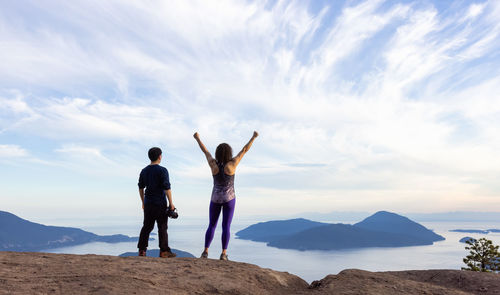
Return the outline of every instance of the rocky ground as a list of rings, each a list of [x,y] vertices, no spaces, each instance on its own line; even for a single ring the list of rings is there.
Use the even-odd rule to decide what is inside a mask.
[[[386,272],[371,272],[353,269],[349,269],[341,272],[337,275],[329,275],[319,281],[314,281],[310,287],[315,291],[320,291],[316,294],[375,294],[379,295],[394,294],[441,294],[445,295],[476,294],[500,294],[500,274],[471,272],[467,271],[453,270],[430,270],[408,271]]]
[[[500,274],[480,273],[452,270],[403,271],[397,272],[370,272],[352,269],[343,271],[337,275],[329,275],[322,279],[309,284],[297,276],[284,272],[275,271],[244,263],[207,259],[183,258],[164,259],[153,257],[122,257],[91,255],[72,255],[36,253],[0,252],[0,294],[166,294],[391,294],[500,294]]]

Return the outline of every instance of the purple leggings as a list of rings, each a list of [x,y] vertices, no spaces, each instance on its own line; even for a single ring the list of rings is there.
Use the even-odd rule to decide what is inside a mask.
[[[214,236],[215,231],[220,214],[222,208],[223,213],[222,230],[222,248],[227,249],[230,237],[230,227],[234,212],[235,206],[235,199],[233,199],[225,203],[220,204],[212,202],[210,203],[209,220],[209,226],[206,232],[205,239],[205,248],[209,248]]]

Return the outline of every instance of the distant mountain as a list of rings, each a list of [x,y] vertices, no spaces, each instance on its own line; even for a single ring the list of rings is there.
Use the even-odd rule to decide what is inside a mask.
[[[312,212],[305,212],[288,216],[285,217],[290,219],[295,218],[301,218],[310,219],[327,222],[343,223],[361,220],[365,217],[370,216],[370,212],[354,211],[333,211],[328,213]]]
[[[177,254],[177,257],[184,257],[191,258],[195,258],[195,256],[188,252],[183,251],[176,249],[171,249],[171,251],[176,254]],[[152,257],[159,257],[159,249],[148,249],[147,252],[147,256]],[[123,253],[119,255],[121,257],[138,256],[138,252],[137,251],[135,252],[129,252]]]
[[[464,211],[460,212],[453,212],[431,213],[409,213],[404,215],[414,220],[421,222],[426,221],[461,221],[459,222],[467,221],[471,221],[475,222],[482,221],[496,221],[500,220],[500,212],[479,212]]]
[[[132,241],[137,241],[137,237],[131,237],[119,234],[115,235],[108,235],[102,236],[76,228],[68,227],[48,226],[28,221],[8,212],[0,211],[0,251],[37,251],[54,248],[77,245],[92,242],[103,242],[112,243]]]
[[[417,222],[432,221],[436,222],[443,221],[472,221],[476,222],[481,221],[496,221],[500,220],[500,212],[482,212],[460,211],[458,212],[423,213],[406,213],[403,215]],[[311,212],[306,212],[295,215],[288,216],[287,218],[293,218],[300,217],[322,221],[349,222],[355,220],[360,220],[370,215],[370,212],[353,211],[349,212],[345,211],[334,211],[329,213]]]
[[[286,249],[309,250],[330,250],[369,247],[397,247],[423,245],[430,245],[436,241],[445,240],[442,236],[438,235],[419,224],[414,222],[403,216],[388,212],[380,211],[358,223],[354,225],[342,224],[333,224],[317,223],[313,221],[301,219],[265,222],[253,225],[237,233],[238,238],[267,242],[268,246]],[[301,225],[307,229],[299,230],[296,225]]]
[[[237,232],[236,236],[241,239],[263,242],[268,242],[272,240],[278,239],[298,232],[318,226],[327,225],[326,223],[317,222],[301,218],[286,220],[272,221],[257,223]]]
[[[426,241],[431,244],[435,241],[445,240],[445,238],[439,235],[419,224],[403,216],[393,213],[385,211],[380,211],[358,223],[354,224],[354,226],[369,230],[378,231],[397,234],[410,235],[418,238],[422,241]]]
[[[465,243],[470,240],[472,242],[476,241],[475,240],[474,238],[470,237],[466,236],[468,237],[464,237],[458,241],[461,243]]]
[[[491,232],[494,233],[499,233],[500,231],[499,229],[489,229],[485,230],[475,229],[455,229],[451,230],[448,231],[452,232],[470,233],[487,234]]]
[[[278,240],[274,240],[268,243],[269,246],[285,249],[308,250],[332,250],[358,248],[373,247],[397,247],[423,245],[431,245],[432,243],[411,235],[399,234],[369,230],[351,225],[343,224],[332,224],[324,226],[312,228],[292,235]]]

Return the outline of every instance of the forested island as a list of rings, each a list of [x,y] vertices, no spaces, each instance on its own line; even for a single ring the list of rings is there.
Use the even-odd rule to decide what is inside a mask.
[[[444,240],[444,237],[405,217],[397,214],[385,211],[380,211],[356,224],[334,224],[322,223],[300,218],[288,220],[263,222],[252,225],[236,233],[237,238],[255,241],[264,242],[269,246],[284,249],[309,250],[333,250],[372,247],[398,247],[424,245],[432,245],[434,242]]]
[[[50,226],[32,222],[21,218],[9,212],[0,211],[0,251],[36,251],[83,244],[91,242],[100,242],[115,243],[122,242],[137,241],[137,237],[130,237],[122,234],[108,235],[99,235],[77,228],[70,227]]]

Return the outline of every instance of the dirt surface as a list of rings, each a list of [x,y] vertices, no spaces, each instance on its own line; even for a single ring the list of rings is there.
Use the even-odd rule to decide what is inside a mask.
[[[464,271],[450,270],[416,270],[412,271],[386,272],[401,278],[421,282],[429,283],[450,288],[454,288],[475,294],[491,295],[496,294],[500,294],[500,274]]]
[[[92,255],[77,255],[34,253],[0,252],[0,294],[31,294],[35,293],[68,294],[292,294],[297,290],[305,290],[308,286],[307,282],[296,276],[286,273],[261,268],[255,265],[234,262],[209,259],[182,258],[132,257],[123,257]]]
[[[382,295],[401,294],[415,295],[428,294],[458,295],[465,294],[500,294],[500,274],[471,272],[467,271],[453,270],[432,270],[410,271],[384,272],[371,272],[354,269],[349,269],[341,272],[337,275],[329,275],[323,279],[312,283],[310,288],[318,292],[317,294],[378,294]]]
[[[416,294],[500,294],[500,274],[480,273],[452,270],[407,271],[395,272],[370,272],[359,270],[346,270],[336,275],[330,275],[309,285],[299,277],[288,273],[275,271],[244,263],[208,259],[182,258],[163,259],[154,257],[123,257],[92,255],[75,255],[36,253],[0,252],[0,294],[191,294]]]

